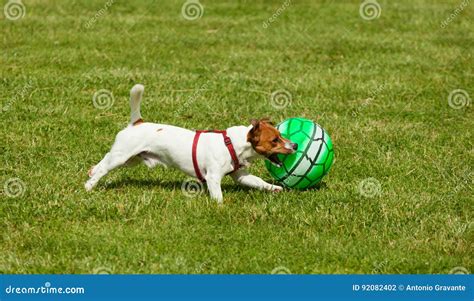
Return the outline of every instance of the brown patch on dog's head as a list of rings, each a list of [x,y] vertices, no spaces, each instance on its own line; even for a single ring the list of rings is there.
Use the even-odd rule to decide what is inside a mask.
[[[268,159],[277,166],[281,166],[281,163],[277,156],[279,154],[292,154],[297,148],[297,144],[293,143],[289,140],[282,137],[279,131],[274,127],[272,121],[271,123],[267,117],[259,120],[255,119],[251,119],[252,128],[247,135],[247,141],[251,144],[255,151]]]

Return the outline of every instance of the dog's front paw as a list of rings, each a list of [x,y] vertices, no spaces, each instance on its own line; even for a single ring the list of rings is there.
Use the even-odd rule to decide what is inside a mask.
[[[270,191],[275,192],[279,192],[283,191],[283,187],[276,185],[271,185]]]
[[[86,190],[87,191],[91,191],[93,189],[94,185],[89,181],[87,181],[84,186]]]

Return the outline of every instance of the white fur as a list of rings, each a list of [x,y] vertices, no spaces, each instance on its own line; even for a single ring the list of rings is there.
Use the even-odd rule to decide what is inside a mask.
[[[142,118],[141,116],[140,109],[140,104],[143,94],[144,90],[144,86],[139,84],[133,86],[130,92],[130,99],[131,117],[130,124],[132,124],[136,121]]]
[[[95,187],[100,179],[113,169],[125,165],[131,165],[142,160],[150,169],[158,164],[170,167],[178,168],[189,176],[196,177],[192,161],[192,145],[195,132],[190,130],[170,125],[150,123],[142,123],[134,126],[133,123],[141,118],[140,105],[144,89],[143,85],[135,85],[130,91],[130,103],[131,111],[130,124],[124,129],[118,133],[110,151],[106,154],[102,160],[89,171],[90,178],[85,184],[85,188],[89,191]],[[263,190],[276,191],[282,191],[282,187],[270,184],[260,178],[250,174],[245,168],[255,159],[263,157],[254,151],[251,145],[247,140],[247,134],[253,126],[249,126],[235,126],[227,129],[227,134],[231,139],[240,163],[243,167],[233,173],[232,160],[228,150],[223,141],[222,135],[217,133],[202,133],[197,147],[197,158],[200,170],[207,183],[208,189],[211,197],[221,203],[223,199],[220,182],[222,178],[229,173],[234,180],[243,185]]]

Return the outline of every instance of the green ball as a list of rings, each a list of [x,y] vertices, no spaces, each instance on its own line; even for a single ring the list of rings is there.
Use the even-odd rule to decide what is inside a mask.
[[[293,188],[303,190],[311,187],[317,184],[328,172],[334,160],[334,152],[332,142],[329,136],[324,129],[317,124],[310,120],[302,118],[289,118],[278,124],[277,128],[284,138],[298,144],[298,148],[295,153],[288,155],[277,155],[282,163],[281,167],[276,166],[268,160],[265,161],[266,168],[274,178],[288,188]]]

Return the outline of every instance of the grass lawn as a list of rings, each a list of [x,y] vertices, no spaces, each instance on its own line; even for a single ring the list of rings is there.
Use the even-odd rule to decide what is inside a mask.
[[[1,107],[0,154],[0,273],[273,273],[444,273],[474,270],[473,175],[473,86],[474,6],[471,2],[451,18],[463,1],[379,0],[380,17],[366,21],[359,11],[361,1],[202,1],[202,17],[188,21],[181,12],[184,1],[70,1],[24,0],[25,16],[15,21],[0,15],[0,103]],[[113,170],[90,194],[84,188],[88,169],[108,151],[116,134],[129,120],[128,94],[134,83],[146,85],[142,113],[146,120],[197,129],[220,129],[248,122],[249,118],[268,117],[277,122],[295,116],[310,118],[325,128],[333,140],[336,161],[318,189],[273,194],[239,187],[228,178],[223,182],[224,206],[217,206],[205,192],[190,198],[180,189],[187,177],[178,171],[161,168],[150,170],[143,166]],[[269,181],[273,181],[261,160],[250,171]],[[271,93],[284,89],[287,102],[275,103]],[[114,96],[92,99],[105,90]]]

